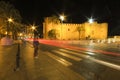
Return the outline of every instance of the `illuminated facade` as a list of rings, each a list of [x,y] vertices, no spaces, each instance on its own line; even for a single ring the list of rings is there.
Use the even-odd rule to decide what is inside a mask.
[[[77,24],[61,23],[55,23],[51,21],[50,20],[48,16],[47,18],[45,18],[43,25],[43,35],[45,39],[50,39],[49,35],[49,31],[53,30],[54,28],[55,32],[55,39],[64,40],[72,40],[87,39],[106,39],[108,34],[107,35],[108,31],[108,24],[106,23],[99,23],[95,22],[91,23],[87,22],[81,24]]]

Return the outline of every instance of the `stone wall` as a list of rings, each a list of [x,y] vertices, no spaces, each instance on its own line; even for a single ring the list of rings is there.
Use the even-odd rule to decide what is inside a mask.
[[[48,33],[50,30],[55,29],[57,33],[56,32],[56,36],[57,38],[55,39],[66,40],[71,40],[86,39],[105,39],[107,38],[108,28],[108,24],[106,23],[96,23],[98,22],[90,23],[86,22],[81,24],[76,24],[64,23],[60,23],[56,24],[53,22],[48,22],[48,19],[50,18],[46,18],[44,22],[43,29],[44,38],[47,39],[49,39],[48,34]],[[82,27],[85,29],[82,31],[78,32],[77,27]]]

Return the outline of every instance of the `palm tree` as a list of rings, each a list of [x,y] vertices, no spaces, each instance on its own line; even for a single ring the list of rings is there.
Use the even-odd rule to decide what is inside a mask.
[[[55,29],[53,29],[49,31],[48,34],[49,38],[52,39],[56,39],[56,34],[57,34]]]
[[[83,34],[83,31],[85,31],[84,27],[81,25],[82,26],[78,26],[76,29],[77,32],[78,30],[79,36],[79,40],[80,40]]]
[[[13,18],[14,19],[14,23],[10,25],[12,26],[9,27],[9,31],[13,33],[12,34],[16,35],[14,33],[20,32],[19,31],[19,29],[18,28],[22,26],[17,25],[20,24],[21,24],[21,20],[22,20],[21,16],[19,12],[13,5],[8,2],[2,1],[0,1],[0,19],[2,22],[0,24],[1,29],[6,30],[7,32],[8,24],[8,18]],[[22,28],[20,28],[20,29],[21,29]]]
[[[13,39],[17,39],[19,33],[23,32],[25,27],[23,27],[25,26],[20,23],[13,22],[15,23],[11,24],[11,25],[10,29],[12,33],[12,37]]]

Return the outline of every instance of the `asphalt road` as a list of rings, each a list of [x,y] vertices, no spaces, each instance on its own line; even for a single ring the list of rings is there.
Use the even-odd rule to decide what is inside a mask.
[[[87,48],[80,47],[80,44],[79,47],[81,49],[79,49],[75,47],[75,49],[72,45],[72,47],[67,45],[68,46],[64,46],[62,45],[63,48],[59,48],[58,46],[56,47],[52,47],[47,45],[47,49],[46,47],[45,49],[46,46],[42,46],[41,49],[43,49],[43,50],[48,52],[47,55],[61,63],[66,66],[70,69],[81,75],[87,80],[119,80],[120,78],[120,56],[116,56],[107,54],[104,54],[100,51],[95,51],[97,52],[90,51],[96,49],[92,47]],[[61,60],[66,62],[66,64],[65,64],[58,60],[58,58],[61,59],[61,58],[64,60]],[[107,50],[108,50],[106,46],[105,48],[103,49],[105,50],[106,47],[106,51]],[[103,52],[107,52],[105,51],[103,51]],[[120,53],[115,53],[118,54]]]

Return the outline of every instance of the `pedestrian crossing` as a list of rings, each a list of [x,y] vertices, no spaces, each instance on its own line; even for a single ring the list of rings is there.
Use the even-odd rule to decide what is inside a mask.
[[[62,58],[57,56],[50,53],[47,53],[48,56],[59,62],[65,66],[71,66],[72,64],[72,63]]]
[[[47,52],[47,55],[53,59],[59,62],[65,66],[69,66],[73,65],[73,63],[65,59],[65,58],[68,58],[74,61],[81,61],[83,58],[80,56],[88,57],[90,56],[85,55],[81,55],[78,53],[64,49],[60,49],[58,50],[52,50],[50,54],[50,52]],[[64,58],[60,57],[52,53],[55,53],[64,57],[66,57]]]
[[[78,61],[77,62],[84,60],[82,59],[87,59],[96,63],[110,68],[115,69],[120,71],[120,65],[116,64],[106,61],[101,60],[96,58],[89,55],[86,55],[89,53],[90,54],[95,54],[91,52],[84,52],[86,51],[82,52],[75,52],[70,50],[64,49],[59,49],[57,50],[52,50],[51,52],[47,52],[47,55],[53,59],[56,60],[65,66],[67,66],[67,67],[72,65],[74,64],[66,59],[67,58],[68,58],[74,61]],[[57,56],[60,55],[64,57]],[[84,54],[84,53],[88,53],[87,54]],[[56,54],[53,54],[54,53]],[[56,55],[57,54],[59,55]]]
[[[76,61],[80,61],[82,59],[80,58],[75,56],[69,55],[71,54],[66,54],[66,53],[55,50],[52,52],[54,52],[61,55],[69,58]]]

